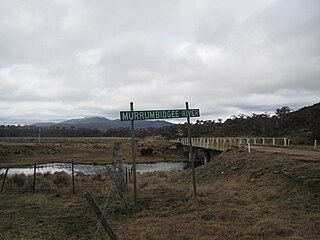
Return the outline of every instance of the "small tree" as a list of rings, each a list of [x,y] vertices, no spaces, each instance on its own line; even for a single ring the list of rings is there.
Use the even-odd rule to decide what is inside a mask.
[[[312,128],[312,138],[313,140],[317,140],[320,141],[320,124],[317,125]]]
[[[275,110],[275,114],[279,117],[281,117],[286,114],[290,112],[291,112],[292,109],[291,108],[287,106],[282,106],[284,107],[278,108]]]

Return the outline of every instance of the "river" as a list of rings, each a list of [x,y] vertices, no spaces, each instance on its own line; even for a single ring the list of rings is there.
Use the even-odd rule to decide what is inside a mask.
[[[158,163],[140,164],[136,164],[136,171],[141,174],[150,172],[163,171],[181,170],[186,167],[186,163],[182,162],[156,162]],[[71,163],[48,163],[46,164],[41,164],[37,165],[36,173],[46,173],[65,172],[71,175]],[[106,166],[112,166],[110,165],[100,165],[78,164],[74,164],[74,170],[75,174],[77,173],[92,174],[100,172],[105,172]],[[10,168],[7,175],[23,174],[27,175],[31,175],[35,172],[33,166],[29,166],[31,167]],[[128,169],[128,172],[131,168],[131,164],[124,164],[124,167]],[[5,174],[5,168],[0,169],[0,174]]]

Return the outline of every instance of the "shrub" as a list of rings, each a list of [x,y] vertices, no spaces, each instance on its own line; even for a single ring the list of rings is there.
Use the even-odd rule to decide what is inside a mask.
[[[312,128],[312,138],[313,140],[317,140],[320,141],[320,124],[317,125]]]
[[[153,149],[151,148],[143,148],[140,150],[141,156],[149,156],[153,155]]]
[[[24,174],[18,175],[17,176],[16,174],[12,176],[11,179],[13,183],[14,184],[18,187],[21,187],[25,185],[26,176]]]
[[[54,176],[53,183],[58,186],[68,186],[70,182],[70,176],[66,174],[68,173],[62,172],[58,172],[54,173]]]
[[[92,180],[95,181],[99,181],[99,182],[103,181],[103,175],[100,173],[96,173],[98,174],[94,174],[92,177]]]

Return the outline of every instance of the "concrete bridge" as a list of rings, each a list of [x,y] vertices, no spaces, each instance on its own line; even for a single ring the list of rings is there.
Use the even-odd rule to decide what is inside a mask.
[[[290,144],[290,139],[286,138],[261,138],[263,137],[255,138],[245,138],[241,137],[231,138],[225,138],[203,137],[198,138],[191,138],[192,146],[194,150],[194,157],[196,165],[200,165],[205,164],[210,161],[217,156],[221,154],[221,152],[232,149],[236,149],[247,148],[250,153],[252,147],[258,146],[273,147],[288,147]],[[187,154],[188,150],[189,142],[188,138],[182,138],[180,141],[183,146],[184,150]]]
[[[282,146],[286,147],[290,145],[290,139],[286,138],[261,138],[263,137],[255,138],[245,138],[241,137],[231,138],[224,138],[204,137],[198,138],[192,138],[191,141],[193,147],[198,148],[211,150],[222,151],[232,149],[248,147],[256,145],[263,146],[272,146],[277,147]],[[181,144],[186,146],[190,145],[189,144],[188,138],[181,138]]]

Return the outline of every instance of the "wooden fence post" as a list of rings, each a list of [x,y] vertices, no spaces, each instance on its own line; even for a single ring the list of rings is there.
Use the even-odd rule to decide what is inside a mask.
[[[101,211],[100,209],[94,200],[92,196],[88,191],[85,195],[84,195],[88,203],[97,217],[99,221],[102,225],[107,233],[111,240],[117,240],[117,237],[113,231],[113,230],[107,221],[104,215]]]
[[[128,169],[129,168],[125,167],[125,172],[126,180],[126,184],[128,184]]]
[[[73,159],[71,163],[72,167],[72,192],[74,196],[75,193],[75,189],[74,174],[74,162]]]
[[[120,191],[125,192],[126,187],[125,180],[124,168],[122,158],[122,144],[119,142],[114,142],[113,145],[113,166],[115,175],[114,178]]]
[[[32,192],[34,195],[35,191],[36,179],[36,164],[34,164],[34,173],[33,184],[33,188]]]
[[[3,190],[5,182],[9,168],[7,168],[5,173],[4,177],[1,188],[1,192],[3,192]]]
[[[106,169],[108,174],[110,178],[114,183],[116,187],[118,193],[120,197],[123,202],[125,207],[128,214],[131,214],[129,205],[127,203],[123,194],[123,190],[122,192],[120,185],[119,187],[118,183],[114,177],[113,172],[112,174],[111,168],[107,166]]]

